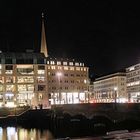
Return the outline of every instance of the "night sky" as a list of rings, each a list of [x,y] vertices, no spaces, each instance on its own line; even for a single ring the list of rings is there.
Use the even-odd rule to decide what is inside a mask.
[[[110,1],[104,0],[105,1],[95,0],[29,0],[25,1],[20,0],[16,1],[12,0],[0,2],[0,50],[5,51],[17,51],[15,52],[24,51],[27,49],[33,49],[37,52],[39,52],[40,46],[41,17],[41,13],[45,12],[45,22],[47,41],[49,56],[55,57],[66,58],[73,58],[79,60],[83,62],[90,67],[90,77],[96,77],[117,71],[125,68],[134,64],[139,63],[140,53],[140,12],[139,3],[129,2]]]

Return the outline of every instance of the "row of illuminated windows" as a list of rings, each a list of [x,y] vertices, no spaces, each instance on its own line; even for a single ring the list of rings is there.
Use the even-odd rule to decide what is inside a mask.
[[[23,74],[33,74],[34,73],[34,69],[33,65],[17,65],[17,67],[16,68],[18,73]],[[5,68],[5,74],[13,74],[13,65],[6,65]],[[37,72],[39,73],[37,74],[45,74],[45,66],[43,65],[39,65],[38,68]],[[0,65],[0,75],[2,72],[2,65]]]
[[[65,76],[68,77],[68,76],[75,77],[73,76],[80,77],[87,77],[86,73],[85,75],[81,74],[74,74],[62,73],[61,77]],[[54,73],[48,72],[48,75],[51,76],[57,76],[57,73]]]
[[[64,80],[65,81],[60,80],[59,82],[62,83],[83,83],[87,84],[87,80],[86,79],[82,80],[77,79],[75,80],[70,80],[72,81]],[[57,81],[55,80],[50,80],[47,82],[52,83],[58,83],[58,79]]]
[[[135,76],[137,77],[129,78],[128,77],[127,82],[132,82],[140,80],[140,76]]]
[[[34,77],[32,76],[19,76],[17,77],[17,81],[16,81],[14,76],[9,76],[5,77],[5,80],[4,77],[0,76],[0,82],[1,84],[6,83],[15,83],[15,81],[18,83],[34,83],[35,81],[34,82]],[[38,76],[37,78],[37,82],[40,83],[46,82],[45,81],[45,77]]]
[[[17,90],[20,92],[26,91],[24,92],[29,91],[34,91],[34,85],[17,85]],[[14,85],[6,85],[6,91],[9,92],[14,92],[16,90],[16,86]],[[38,85],[38,89],[36,90],[41,91],[45,91],[46,87],[45,85]],[[4,90],[4,86],[2,85],[0,85],[0,92],[3,92]]]
[[[33,68],[33,65],[17,65],[17,68]],[[6,65],[4,66],[6,70],[13,70],[13,65]],[[43,65],[38,65],[38,70],[45,70],[45,66]],[[0,63],[0,71],[2,69],[2,65]]]
[[[62,66],[49,66],[46,68],[54,70],[56,69],[61,70],[66,70],[75,71],[73,70],[80,71],[87,71],[88,69],[84,67],[85,68],[81,67],[76,67]]]
[[[34,85],[19,85],[17,86],[18,90],[19,91],[34,91]],[[6,91],[9,92],[14,92],[16,90],[16,86],[14,85],[6,85]],[[4,91],[4,86],[2,85],[0,85],[0,90],[1,92]]]
[[[78,66],[84,66],[84,63],[73,62],[69,62],[63,61],[65,62],[57,61],[58,62],[52,61],[47,61],[47,64],[56,65],[66,65],[75,66],[73,65]]]
[[[131,86],[140,85],[140,81],[135,81],[137,82],[132,82],[127,84],[127,86]]]
[[[34,69],[22,69],[24,68],[20,69],[18,67],[17,72],[18,74],[22,74],[22,75],[26,74],[26,75],[30,74],[34,74]],[[13,74],[13,70],[5,70],[5,74]],[[37,70],[37,74],[45,74],[45,70]],[[0,70],[0,74],[2,74],[2,70]]]
[[[134,72],[127,73],[127,77],[129,77],[127,78],[135,76],[140,74],[140,70],[136,70],[138,71],[132,71]]]
[[[106,84],[102,85],[98,84],[100,85],[94,85],[94,88],[97,89],[103,88],[116,87],[117,85],[117,83],[109,83],[111,84]]]
[[[55,87],[49,87],[49,90],[70,90],[72,88],[68,87],[57,87],[53,86]],[[72,89],[83,90],[87,90],[87,87],[79,87],[81,86],[74,88]]]

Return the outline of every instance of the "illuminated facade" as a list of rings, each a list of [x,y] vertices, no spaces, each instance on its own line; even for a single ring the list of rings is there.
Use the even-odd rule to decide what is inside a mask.
[[[83,65],[85,64],[77,62],[68,60],[66,61],[61,59],[61,60],[54,59],[50,59],[48,60],[47,60],[48,86],[48,91],[51,104],[67,104],[80,103],[84,103],[88,102],[88,80],[89,82],[88,75],[88,68]]]
[[[32,105],[32,104],[36,105],[40,103],[45,105],[45,103],[43,103],[43,98],[44,100],[47,96],[47,88],[46,86],[47,76],[46,72],[47,68],[46,63],[46,59],[43,54],[39,53],[32,53],[29,52],[25,53],[0,53],[0,104],[4,104],[6,106],[12,106],[16,103],[17,104],[25,104]]]
[[[0,106],[4,106],[11,107],[17,105],[27,105],[36,106],[40,104],[44,106],[48,106],[51,104],[65,104],[80,103],[84,103],[88,102],[88,68],[82,63],[77,62],[68,60],[62,60],[52,59],[48,57],[47,45],[46,40],[44,22],[44,17],[42,20],[42,25],[41,44],[40,53],[35,53],[29,49],[26,53],[6,53],[0,52]]]
[[[126,102],[128,101],[128,97],[126,91],[126,74],[121,72],[117,73],[116,73],[101,77],[96,79],[94,83],[94,95],[93,102],[106,102],[104,103],[109,102]]]
[[[131,102],[140,102],[140,64],[137,64],[128,68],[126,68],[127,85],[127,91],[130,103]]]

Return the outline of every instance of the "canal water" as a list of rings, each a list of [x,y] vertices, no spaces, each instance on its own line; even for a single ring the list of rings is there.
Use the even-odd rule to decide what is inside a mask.
[[[52,133],[48,130],[47,129],[45,130],[38,129],[34,128],[30,129],[27,129],[20,127],[15,128],[17,127],[0,127],[0,140],[53,140],[55,139]],[[100,140],[99,136],[98,138],[96,137],[92,137],[94,138],[71,138],[74,140]]]
[[[0,127],[0,140],[50,140],[54,139],[54,138],[51,132],[48,130],[32,129],[28,129],[17,127],[18,128],[14,127],[8,127],[4,128]]]

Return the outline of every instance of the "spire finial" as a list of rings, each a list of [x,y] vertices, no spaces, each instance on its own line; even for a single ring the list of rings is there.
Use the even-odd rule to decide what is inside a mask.
[[[44,13],[42,13],[42,27],[41,40],[41,53],[44,53],[45,57],[48,57],[47,45],[46,40],[45,30],[44,21]]]

